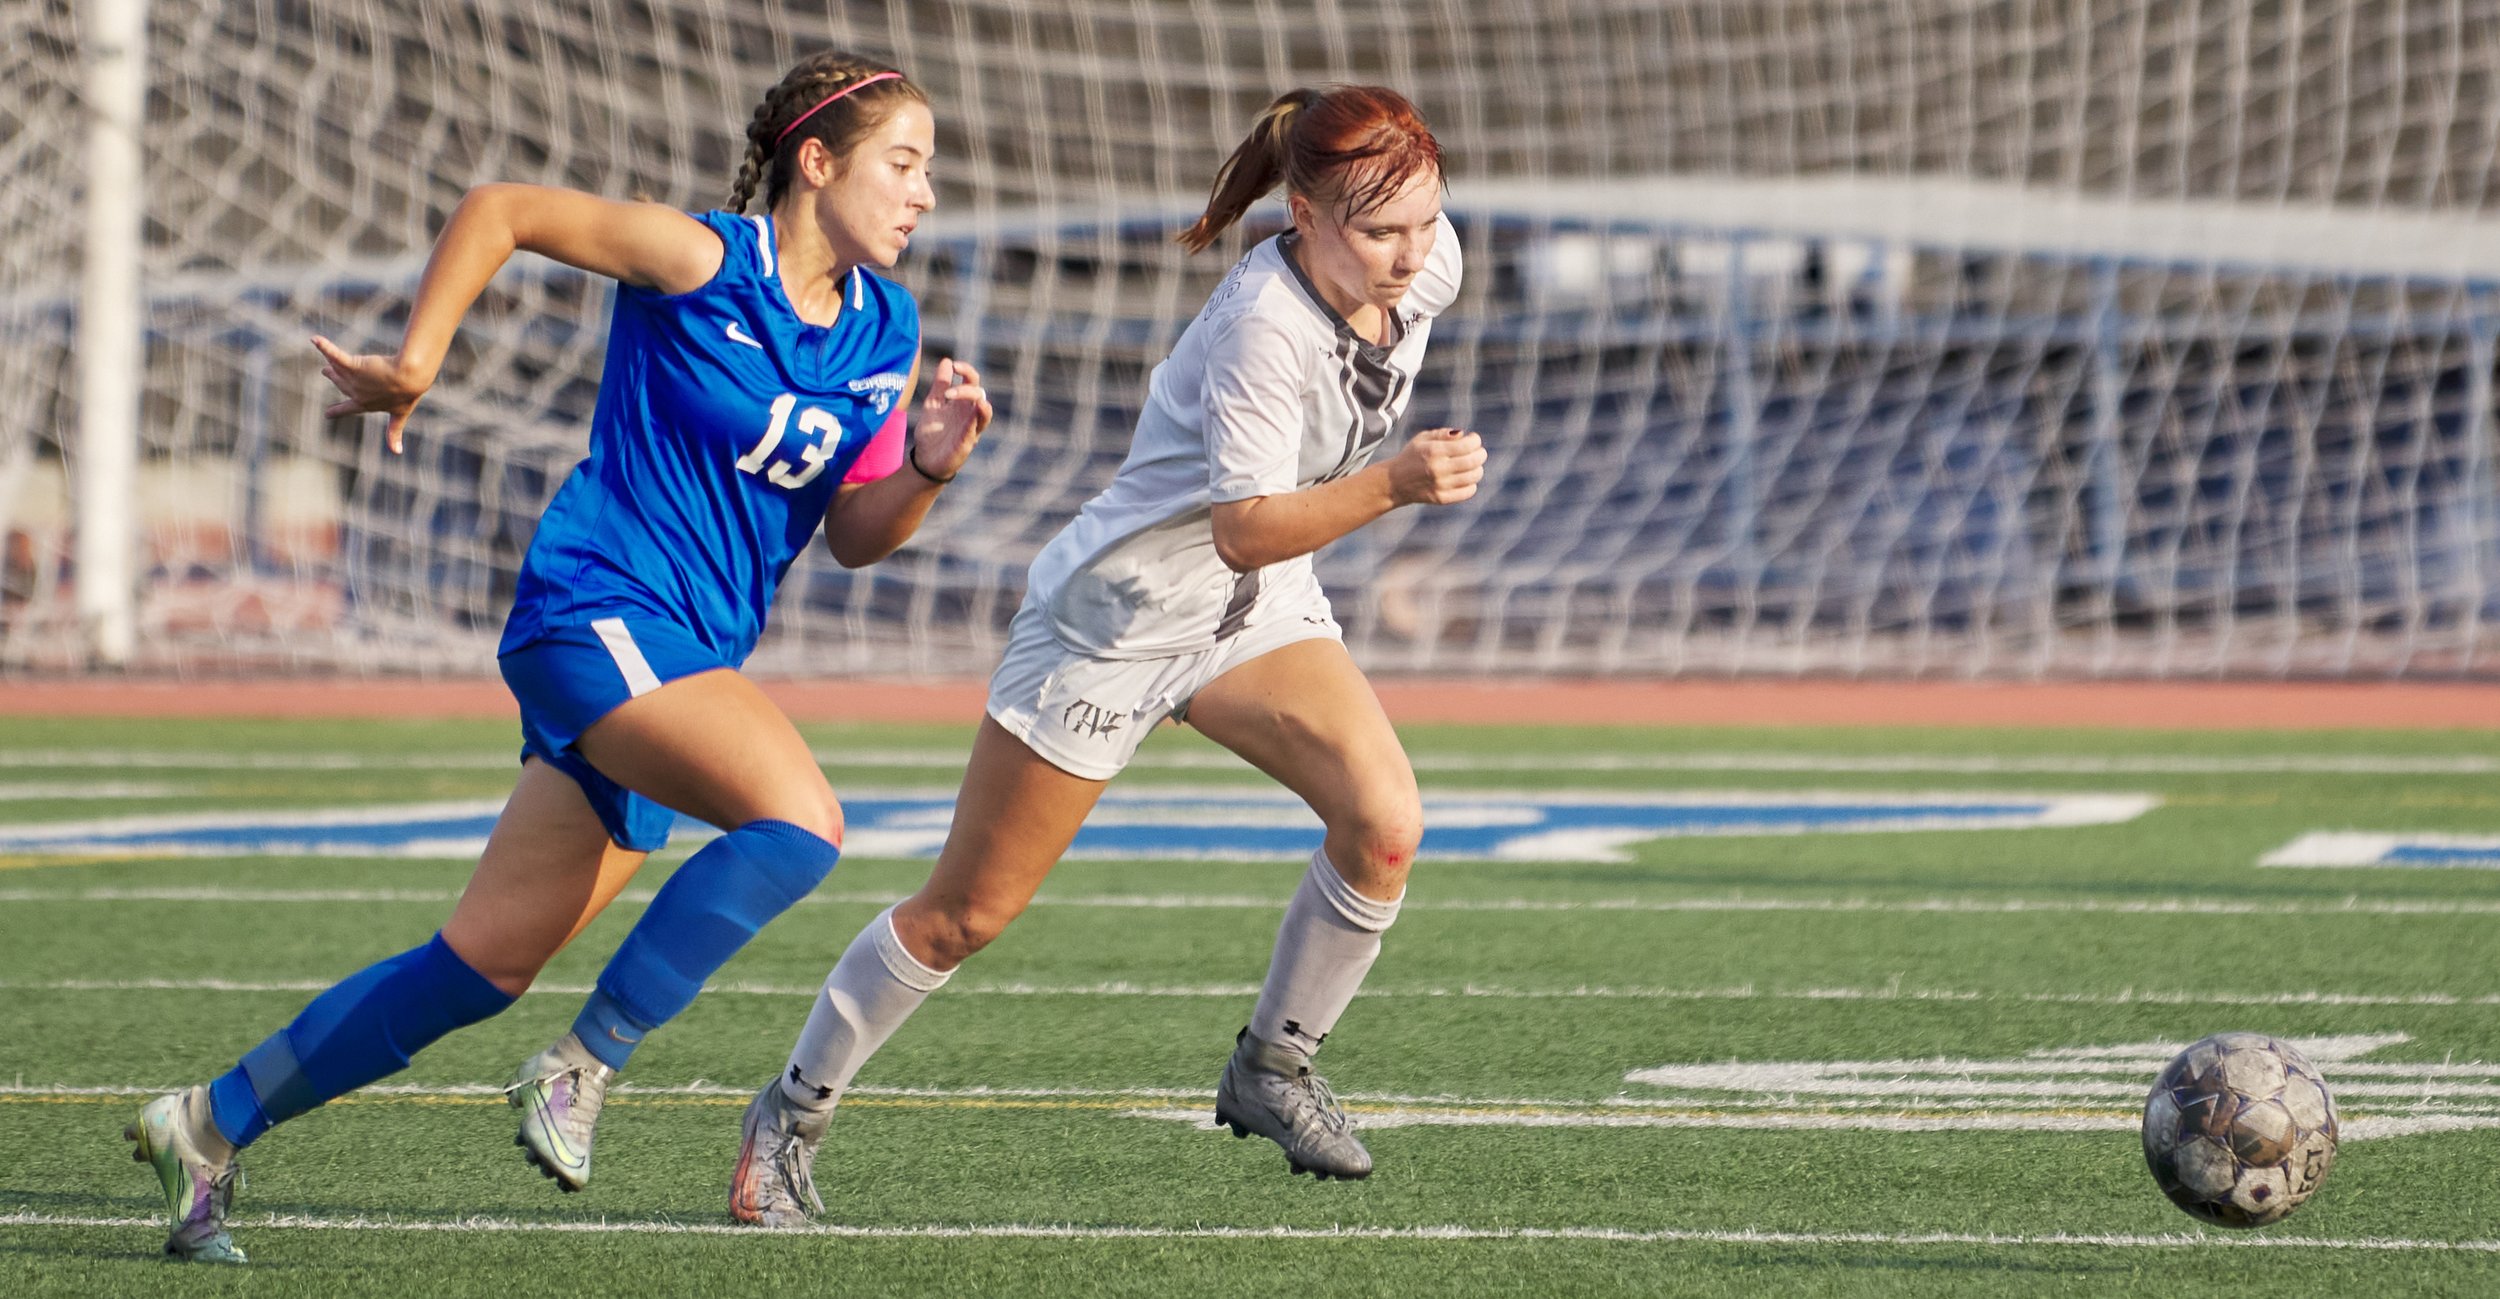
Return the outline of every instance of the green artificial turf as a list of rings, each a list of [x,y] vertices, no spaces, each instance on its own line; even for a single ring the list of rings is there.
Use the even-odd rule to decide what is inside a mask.
[[[494,1085],[555,1033],[678,853],[664,854],[511,1012],[431,1047],[405,1075],[284,1126],[251,1151],[235,1229],[255,1261],[234,1274],[159,1261],[161,1199],[118,1135],[147,1094],[220,1072],[325,984],[432,932],[467,874],[460,861],[0,856],[0,1294],[1454,1294],[1933,1295],[2492,1294],[2500,1281],[2500,1065],[2500,880],[2478,868],[2261,869],[2258,857],[2313,829],[2500,834],[2500,737],[2477,734],[1411,728],[1427,796],[1463,808],[1470,791],[2143,793],[2160,804],[2126,823],[2062,828],[1657,838],[1616,861],[1426,861],[1370,981],[1321,1058],[1380,1160],[1366,1184],[1288,1178],[1281,1154],[1165,1114],[1198,1112],[1251,1001],[1298,862],[1069,861],[1005,938],[970,964],[864,1070],[819,1163],[828,1214],[814,1234],[730,1230],[723,1207],[742,1097],[778,1069],[826,968],[864,920],[918,883],[926,863],[857,857],[723,970],[714,989],[638,1054],[602,1124],[594,1185],[562,1197],[521,1163]],[[1868,1065],[1861,1076],[2018,1078],[2060,1053],[2246,1030],[2384,1040],[2327,1072],[2351,1131],[2323,1192],[2287,1222],[2256,1234],[2202,1227],[2155,1192],[2128,1124],[2150,1072],[2078,1095],[1673,1089],[1628,1076],[1661,1065]],[[513,735],[493,724],[45,722],[0,723],[0,823],[496,798],[510,787]],[[965,727],[810,728],[837,789],[952,789]],[[1123,784],[1253,788],[1259,778],[1185,732],[1160,733]],[[2429,1117],[2446,1129],[2364,1136],[2368,1122]],[[1988,1125],[2052,1110],[2084,1131]]]

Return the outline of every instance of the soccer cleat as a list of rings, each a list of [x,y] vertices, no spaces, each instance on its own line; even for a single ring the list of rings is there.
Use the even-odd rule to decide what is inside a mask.
[[[524,1063],[505,1091],[508,1103],[520,1113],[520,1128],[514,1140],[532,1164],[568,1194],[580,1190],[589,1180],[594,1129],[613,1070],[588,1052],[569,1030],[548,1048]]]
[[[230,1237],[225,1225],[234,1190],[243,1184],[239,1162],[230,1156],[221,1163],[204,1154],[196,1125],[208,1123],[206,1087],[195,1087],[151,1100],[124,1130],[124,1138],[136,1143],[133,1160],[152,1165],[164,1187],[172,1229],[164,1245],[164,1253],[175,1260],[235,1264],[247,1263],[247,1255]]]
[[[1317,1180],[1366,1178],[1374,1167],[1368,1151],[1354,1135],[1352,1123],[1324,1080],[1313,1074],[1305,1057],[1252,1036],[1244,1029],[1219,1081],[1215,1106],[1215,1121],[1242,1139],[1255,1132],[1276,1142],[1286,1152],[1292,1174],[1311,1173]]]
[[[730,1191],[730,1212],[736,1221],[770,1227],[795,1227],[806,1223],[824,1208],[811,1177],[816,1151],[829,1126],[832,1111],[811,1112],[789,1101],[777,1077],[765,1085],[745,1111],[741,1146]]]

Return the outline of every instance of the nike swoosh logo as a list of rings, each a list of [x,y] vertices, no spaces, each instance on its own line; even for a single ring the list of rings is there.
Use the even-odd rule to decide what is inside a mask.
[[[546,1140],[556,1161],[568,1169],[580,1169],[586,1162],[582,1156],[572,1148],[562,1131],[558,1127],[543,1090],[531,1097],[531,1106],[539,1121],[539,1129]]]
[[[726,327],[725,333],[733,341],[761,349],[765,346],[756,339],[746,334],[737,323],[731,322]]]
[[[562,1135],[556,1131],[551,1123],[545,1129],[551,1149],[551,1153],[562,1166],[569,1170],[579,1170],[585,1166],[586,1161],[572,1149]]]

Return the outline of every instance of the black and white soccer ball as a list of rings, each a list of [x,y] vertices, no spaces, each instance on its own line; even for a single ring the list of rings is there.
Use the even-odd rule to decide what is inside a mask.
[[[2185,1049],[2160,1073],[2147,1100],[2141,1131],[2146,1161],[2161,1190],[2182,1209],[2199,1219],[2235,1229],[2261,1227],[2284,1218],[2316,1192],[2335,1159],[2339,1129],[2332,1100],[2316,1068],[2288,1042],[2262,1034],[2233,1032],[2206,1037]]]

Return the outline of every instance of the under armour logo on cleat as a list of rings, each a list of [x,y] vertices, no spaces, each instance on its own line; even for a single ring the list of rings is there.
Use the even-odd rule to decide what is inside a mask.
[[[730,322],[726,327],[725,331],[728,337],[733,341],[761,349],[764,345],[756,339],[746,334],[737,322]]]

